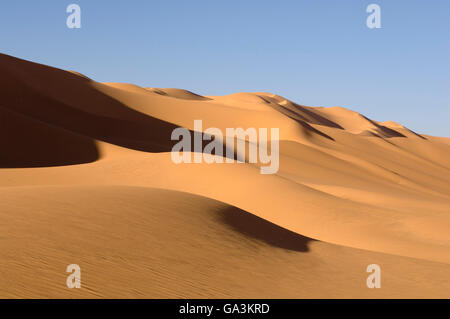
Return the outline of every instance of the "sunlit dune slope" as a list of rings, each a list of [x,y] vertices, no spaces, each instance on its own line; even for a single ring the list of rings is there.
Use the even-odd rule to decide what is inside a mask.
[[[0,296],[5,297],[123,298],[193,298],[220,297],[224,298],[243,297],[253,298],[306,297],[384,297],[387,291],[394,297],[446,296],[447,292],[440,278],[448,276],[448,268],[443,264],[353,249],[313,240],[284,229],[237,208],[204,197],[160,189],[120,186],[91,186],[43,187],[37,186],[4,189],[0,194],[0,228],[2,236],[9,239],[1,241],[0,264],[2,271],[0,278]],[[383,290],[370,290],[365,287],[366,265],[376,263],[387,269],[383,278]],[[82,289],[67,289],[65,268],[76,260],[82,271]],[[405,269],[415,275],[405,276]]]
[[[0,55],[0,151],[0,221],[3,237],[0,241],[0,262],[5,270],[0,276],[0,296],[13,297],[387,297],[450,297],[450,139],[423,135],[394,122],[372,120],[359,113],[340,107],[308,107],[270,93],[238,93],[225,96],[204,96],[181,89],[153,88],[121,83],[100,83],[80,74]],[[221,164],[174,164],[171,159],[171,132],[179,126],[194,131],[194,120],[203,120],[203,128],[280,128],[280,170],[274,175],[260,175],[259,164],[243,163]],[[65,266],[72,263],[80,264],[86,281],[85,288],[75,292],[65,287]],[[383,268],[383,289],[371,290],[366,287],[366,266],[374,262]]]

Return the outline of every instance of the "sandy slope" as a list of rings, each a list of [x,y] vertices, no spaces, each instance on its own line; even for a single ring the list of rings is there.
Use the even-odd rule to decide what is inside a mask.
[[[82,75],[0,55],[0,151],[0,297],[380,297],[450,297],[450,139],[421,135],[393,122],[377,122],[345,108],[306,107],[270,93],[239,93],[226,96],[201,96],[185,90],[144,88],[129,84],[95,82]],[[203,127],[280,128],[280,171],[275,175],[261,175],[255,164],[174,164],[170,157],[172,130],[180,125],[193,131],[194,119],[203,119]],[[83,289],[70,290],[65,287],[65,267],[73,262],[82,267]],[[374,262],[382,267],[382,289],[373,290],[366,288],[366,266]]]

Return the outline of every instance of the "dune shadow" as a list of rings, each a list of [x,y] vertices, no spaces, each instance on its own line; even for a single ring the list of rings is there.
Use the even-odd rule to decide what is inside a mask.
[[[314,133],[330,140],[334,141],[334,138],[313,127],[307,123],[311,121],[299,113],[278,104],[275,105],[271,104],[271,107],[293,120],[302,126],[307,134],[312,134]],[[319,125],[324,125],[332,127],[340,128],[336,123],[326,120],[327,125],[322,123]],[[317,114],[315,119],[317,119]],[[325,121],[325,117],[324,119],[323,121]]]
[[[91,86],[89,79],[72,73],[0,54],[0,86],[2,114],[1,119],[3,138],[0,142],[1,151],[4,155],[0,161],[0,167],[6,168],[19,167],[43,167],[86,163],[98,160],[99,153],[94,140],[99,140],[127,148],[152,153],[171,152],[173,147],[178,141],[171,141],[171,133],[180,126],[137,111]],[[48,91],[56,92],[55,87],[64,88],[64,98]],[[194,145],[194,132],[190,129],[191,145]],[[27,79],[39,82],[39,86],[30,84]],[[203,141],[202,150],[207,142]]]
[[[308,243],[315,240],[314,239],[300,235],[270,222],[252,214],[235,207],[229,207],[219,212],[221,221],[235,231],[240,233],[245,236],[254,240],[262,242],[269,245],[287,250],[299,252],[308,252],[309,250]]]
[[[99,158],[99,153],[95,142],[90,138],[41,122],[6,109],[0,106],[0,168],[13,168],[44,167],[70,165],[93,162]]]
[[[328,119],[327,118],[313,112],[306,107],[293,102],[292,103],[293,107],[300,112],[301,112],[308,116],[307,121],[308,121],[314,124],[322,125],[326,126],[340,129],[344,129],[342,126],[335,122]]]

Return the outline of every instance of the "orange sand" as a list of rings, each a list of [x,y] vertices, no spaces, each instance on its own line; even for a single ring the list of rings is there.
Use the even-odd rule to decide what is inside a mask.
[[[450,298],[450,139],[421,135],[393,122],[376,122],[343,107],[307,107],[270,93],[239,93],[226,96],[201,96],[185,90],[145,88],[129,84],[99,83],[79,74],[0,55],[0,190],[0,298],[206,298],[210,297],[251,298]],[[203,119],[203,128],[280,128],[280,169],[276,175],[261,175],[256,164],[174,164],[171,160],[171,131],[179,125],[192,130],[195,119]],[[79,264],[82,272],[82,289],[66,288],[66,267],[70,264]],[[366,267],[370,264],[380,264],[382,271],[382,289],[368,289]]]

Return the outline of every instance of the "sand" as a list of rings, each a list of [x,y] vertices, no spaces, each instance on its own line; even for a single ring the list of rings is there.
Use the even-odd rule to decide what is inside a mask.
[[[4,55],[0,55],[0,274],[0,297],[7,298],[436,298],[450,298],[450,138],[419,134],[397,123],[376,121],[342,107],[308,107],[270,93],[238,93],[226,96],[204,96],[181,89],[154,88],[118,83],[100,83],[74,71],[65,71]],[[171,131],[180,126],[193,131],[195,119],[202,119],[204,128],[280,128],[280,168],[275,175],[262,175],[257,164],[248,163],[216,164],[174,164],[171,159]],[[68,289],[66,285],[66,267],[70,264],[81,265],[82,289]],[[368,289],[366,266],[381,265],[381,289]]]

